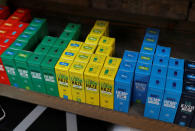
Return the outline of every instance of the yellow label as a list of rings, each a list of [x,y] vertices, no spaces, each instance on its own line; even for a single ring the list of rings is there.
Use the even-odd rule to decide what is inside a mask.
[[[82,42],[71,40],[69,43],[68,47],[66,48],[72,50],[79,51],[83,43],[84,42]]]
[[[108,56],[112,56],[113,48],[111,47],[103,46],[99,45],[95,53],[96,54]]]
[[[97,45],[99,43],[100,37],[101,36],[97,36],[95,35],[89,34],[86,39],[85,42],[87,44]]]
[[[75,61],[79,62],[88,63],[91,57],[91,54],[90,54],[79,52],[76,57],[75,60]]]
[[[107,57],[104,65],[105,67],[116,68],[118,69],[120,65],[121,61],[121,58],[109,57]]]
[[[61,56],[62,59],[71,60],[73,61],[74,60],[76,56],[78,51],[73,50],[69,49],[68,49],[64,50],[64,51]]]
[[[100,81],[100,106],[106,108],[113,109],[114,101],[114,80],[118,69],[114,68],[104,67],[103,68],[101,72],[99,77]]]
[[[70,81],[69,72],[68,70],[70,69],[72,62],[71,60],[60,59],[57,63],[55,67],[56,76],[58,87],[60,98],[64,98],[67,99],[72,100],[72,89],[70,85]]]
[[[101,71],[102,67],[102,65],[98,65],[94,63],[89,63],[86,68],[84,73],[85,85],[86,99],[86,103],[88,104],[95,105],[99,106],[99,91],[100,93],[99,89],[100,89],[99,75]]]
[[[101,65],[103,65],[105,61],[106,57],[107,56],[95,54],[92,54],[91,58],[89,63],[93,63]]]
[[[92,54],[94,53],[97,46],[97,45],[88,44],[84,43],[81,48],[80,51],[80,52]]]
[[[102,36],[105,35],[105,30],[107,29],[102,29],[94,27],[93,27],[90,32],[91,36],[92,35]]]
[[[84,71],[87,65],[88,64],[84,63],[74,61],[69,71],[70,77],[70,83],[72,88],[72,92],[73,100],[79,102],[85,103],[85,95],[84,80]]]

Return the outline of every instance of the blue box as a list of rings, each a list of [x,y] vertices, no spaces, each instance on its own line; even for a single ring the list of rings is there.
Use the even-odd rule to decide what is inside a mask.
[[[140,52],[140,53],[151,54],[149,55],[154,55],[156,49],[156,45],[146,44],[142,44],[142,46]]]
[[[147,28],[146,30],[146,34],[144,35],[149,36],[156,36],[158,39],[160,31],[159,29],[151,28]]]
[[[133,73],[124,71],[119,69],[119,70],[116,76],[115,81],[114,102],[114,110],[117,111],[124,112],[128,113],[131,99],[132,86],[133,80]]]
[[[160,114],[159,120],[171,123],[175,122],[174,121],[175,117],[179,103],[181,97],[183,84],[183,80],[171,79],[167,79],[166,84],[166,85],[163,101]]]
[[[183,75],[184,71],[182,70],[170,68],[168,68],[167,79],[172,79],[183,80]]]
[[[161,66],[168,67],[169,61],[169,57],[164,57],[156,55],[154,56],[153,65]]]
[[[167,67],[159,66],[153,65],[151,75],[152,76],[160,77],[161,79],[166,80],[167,74]]]
[[[184,70],[184,59],[182,59],[170,58],[169,63],[169,68],[177,69]]]
[[[144,37],[143,44],[148,44],[155,45],[156,46],[158,41],[158,37],[154,36],[147,36],[147,35]]]
[[[193,61],[185,60],[185,72],[190,72],[195,74],[195,61]]]
[[[124,54],[123,55],[123,59],[129,61],[137,62],[138,57],[139,53],[137,52],[125,50]]]
[[[128,61],[123,59],[120,65],[120,68],[118,69],[125,71],[134,73],[136,65],[136,62],[134,62]]]
[[[138,62],[140,63],[151,64],[152,66],[153,59],[153,55],[146,54],[142,53],[139,54]]]
[[[147,95],[147,98],[145,107],[144,116],[152,119],[157,119],[158,121],[160,112],[161,107],[164,94],[165,84],[165,79],[161,79],[161,77],[159,77],[151,75],[150,79],[149,84]]]
[[[149,82],[151,70],[151,66],[150,64],[138,63],[137,62],[135,73],[134,81],[133,96],[133,101],[137,103],[140,103],[145,104],[147,95],[148,84]]]
[[[171,49],[172,48],[161,46],[158,45],[156,49],[156,54],[155,55],[167,57],[170,57]]]

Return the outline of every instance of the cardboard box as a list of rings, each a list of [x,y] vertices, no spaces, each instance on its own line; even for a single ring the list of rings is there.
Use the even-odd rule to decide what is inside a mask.
[[[141,53],[139,53],[138,63],[139,61],[139,63],[150,64],[152,65],[153,61],[153,55]]]
[[[91,57],[91,54],[90,54],[79,52],[76,57],[75,60],[75,61],[83,63],[88,63]]]
[[[78,52],[73,50],[67,49],[65,49],[61,56],[62,59],[72,60],[72,62],[75,58]]]
[[[169,63],[169,57],[165,57],[156,55],[154,56],[153,65],[159,66],[168,67]]]
[[[125,50],[123,56],[122,60],[123,59],[128,61],[137,62],[139,54],[138,52],[131,51]]]
[[[69,44],[68,45],[67,49],[74,50],[72,51],[77,51],[77,53],[80,49],[83,43],[83,42],[71,40]]]
[[[106,56],[103,55],[93,54],[92,53],[91,58],[89,63],[92,63],[100,65],[104,65],[105,59],[106,61]]]
[[[107,57],[104,64],[104,67],[116,68],[117,70],[119,67],[121,62],[121,58],[109,57]]]
[[[97,45],[88,44],[84,43],[81,48],[80,51],[81,52],[85,53],[92,54],[95,52]]]
[[[112,56],[113,52],[113,48],[104,46],[98,45],[97,49],[95,53],[96,54],[108,56]]]
[[[94,35],[90,34],[89,34],[86,39],[84,43],[88,44],[97,45],[98,45],[99,41],[101,37],[99,36]]]
[[[161,46],[158,45],[156,49],[156,54],[155,55],[166,57],[170,57],[171,49],[172,48]]]

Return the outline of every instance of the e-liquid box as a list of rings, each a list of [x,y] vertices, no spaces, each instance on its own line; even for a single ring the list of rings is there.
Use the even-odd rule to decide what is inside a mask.
[[[158,37],[150,35],[150,36],[145,35],[147,36],[144,37],[143,44],[148,44],[156,46],[158,41]]]
[[[59,93],[60,98],[69,99],[67,100],[72,100],[72,88],[70,84],[70,81],[69,70],[71,66],[73,61],[72,60],[68,60],[64,59],[61,58],[61,60],[60,58],[55,66],[55,70],[58,87]]]
[[[54,96],[57,96],[58,98],[59,94],[57,84],[56,76],[55,71],[55,66],[58,60],[59,59],[51,56],[46,56],[42,62],[41,64],[41,68],[44,80],[44,82],[46,90],[46,94]]]
[[[79,102],[84,103],[86,102],[85,95],[85,91],[84,76],[84,72],[87,65],[88,64],[84,63],[74,61],[69,70],[70,78],[70,85],[72,88],[72,94],[73,100]]]
[[[120,68],[119,69],[124,71],[132,73],[134,77],[135,66],[136,68],[136,62],[126,61],[128,60],[123,59],[120,65]]]
[[[111,47],[114,49],[115,49],[115,43],[116,39],[114,38],[109,37],[105,36],[103,36],[100,38],[99,45]]]
[[[162,78],[158,76],[158,77],[154,75],[151,75],[148,88],[147,97],[145,107],[144,116],[152,119],[157,119],[158,121],[159,117],[160,111],[163,99],[164,92],[165,86],[165,79],[160,79]]]
[[[58,38],[53,46],[53,47],[57,47],[61,48],[66,49],[69,43],[69,40],[65,40]]]
[[[103,65],[99,65],[95,63],[89,63],[86,68],[84,74],[85,85],[86,101],[87,104],[95,105],[99,106],[100,104],[100,96],[99,98],[100,94],[100,84],[99,75],[101,71]]]
[[[64,28],[64,32],[73,32],[75,35],[75,40],[78,40],[80,36],[81,32],[81,25],[79,24],[72,23],[68,23],[65,29]]]
[[[84,43],[88,44],[97,45],[98,45],[99,41],[101,37],[99,36],[89,34],[86,39]]]
[[[154,65],[153,64],[152,69],[151,75],[157,77],[158,77],[164,80],[161,81],[166,81],[167,73],[167,67]]]
[[[95,52],[97,45],[87,44],[84,43],[81,48],[80,51],[81,52],[85,53],[92,54]]]
[[[120,65],[121,61],[121,58],[109,57],[107,57],[104,64],[104,67],[117,68],[118,69]]]
[[[156,55],[154,56],[153,65],[159,66],[168,67],[169,61],[169,57],[165,57]]]
[[[124,55],[123,53],[123,58],[122,59],[129,61],[136,62],[137,62],[137,61],[139,54],[138,52],[131,51],[125,50]]]
[[[45,47],[50,46],[54,46],[56,41],[57,41],[57,37],[47,36],[45,36],[41,42],[40,45],[45,45]]]
[[[94,63],[95,64],[102,65],[103,66],[106,59],[106,56],[103,55],[93,54],[92,53],[91,58],[89,63]]]
[[[65,49],[61,56],[62,59],[71,60],[73,61],[75,58],[78,52],[73,50],[67,49]]]
[[[90,54],[79,52],[75,58],[75,61],[83,63],[88,63],[91,57],[91,54]]]
[[[21,50],[26,49],[26,48],[28,44],[23,42],[21,42],[17,40],[14,42],[14,43],[9,46],[9,48],[17,50]]]
[[[128,113],[131,99],[132,86],[133,80],[133,73],[125,71],[119,69],[115,79],[114,94],[114,110],[117,111],[124,112]]]
[[[56,46],[52,47],[51,47],[47,54],[47,56],[52,56],[53,57],[60,58],[61,54],[63,53],[64,49],[60,47],[54,47]]]
[[[107,37],[109,34],[109,22],[107,21],[101,20],[97,20],[94,25],[94,27],[102,29],[104,29],[106,30],[105,33]]]
[[[183,70],[174,69],[172,68],[168,68],[167,79],[175,79],[183,81]]]
[[[89,34],[99,36],[105,36],[106,34],[106,29],[102,29],[94,27],[93,27],[90,32]]]
[[[147,28],[146,30],[146,34],[144,35],[149,36],[156,36],[158,39],[160,31],[159,29],[151,28]]]
[[[170,58],[169,63],[169,68],[177,69],[180,70],[184,70],[184,60],[182,59]]]
[[[160,114],[159,119],[159,120],[171,123],[175,122],[174,121],[175,117],[179,103],[182,91],[183,80],[173,79],[167,79],[166,84],[166,85],[163,101]]]
[[[182,95],[181,98],[178,108],[175,118],[174,123],[178,124],[182,126],[185,126],[190,127],[192,119],[193,119],[193,117],[195,110],[195,94],[194,96],[195,88],[195,84],[188,82],[184,82]]]
[[[34,91],[33,84],[32,86],[32,81],[30,75],[30,71],[29,73],[28,67],[27,60],[31,57],[33,53],[28,51],[21,50],[19,51],[18,52],[14,59],[15,59],[16,67],[18,72],[19,86],[19,87],[27,90],[31,90]]]
[[[68,49],[75,51],[79,51],[83,43],[84,42],[82,42],[71,40],[67,48]]]
[[[187,81],[195,83],[195,74],[192,73],[188,73],[188,72],[184,74],[184,80]]]
[[[107,67],[103,67],[99,77],[100,81],[100,106],[106,108],[113,109],[114,107],[114,83],[115,77],[117,73],[118,69],[116,68]]]
[[[42,93],[46,93],[46,92],[43,75],[41,68],[41,63],[45,57],[44,55],[35,54],[35,52],[28,60],[27,62],[29,71],[31,75],[30,75],[34,89],[37,92]]]
[[[95,53],[96,54],[108,56],[112,56],[113,52],[113,49],[111,47],[101,46],[103,45],[98,45],[97,49]]]
[[[151,70],[151,66],[150,64],[138,63],[137,62],[135,73],[134,82],[133,97],[133,101],[137,103],[140,103],[145,104],[147,95],[148,84],[149,82]]]
[[[186,60],[185,63],[185,72],[190,72],[195,74],[195,61],[190,61]]]
[[[142,46],[140,52],[141,53],[152,55],[154,55],[156,48],[156,46],[155,45],[147,44],[142,44]]]
[[[155,55],[166,57],[170,57],[171,49],[172,48],[161,46],[158,45],[156,49],[156,51]]]
[[[139,63],[150,64],[152,65],[153,59],[153,55],[141,53],[139,55],[138,61]]]
[[[41,45],[38,45],[34,52],[35,54],[46,55],[47,55],[49,51],[51,48],[51,46],[46,46],[48,45],[39,44]]]
[[[65,40],[69,41],[70,42],[72,40],[77,40],[77,37],[76,32],[69,32],[66,31],[62,32],[62,33],[59,38]]]

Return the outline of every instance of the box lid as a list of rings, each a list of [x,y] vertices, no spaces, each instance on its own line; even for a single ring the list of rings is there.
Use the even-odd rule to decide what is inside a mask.
[[[137,62],[127,61],[124,59],[123,59],[120,65],[119,71],[120,70],[121,70],[129,72],[134,72],[135,71],[136,63]]]
[[[82,63],[80,62],[74,61],[71,66],[69,70],[70,73],[75,73],[84,74],[85,69],[87,65],[86,63]]]
[[[20,50],[20,52],[19,50],[15,57],[15,61],[23,62],[27,62],[27,60],[31,57],[33,53],[29,51]]]
[[[41,65],[41,67],[46,68],[44,67],[54,69],[57,62],[58,62],[58,58],[57,58],[50,56],[46,56],[42,62]]]
[[[107,56],[95,54],[92,54],[90,61],[90,63],[93,63],[103,65],[105,61],[106,57]]]
[[[103,66],[104,65],[98,65],[94,63],[89,63],[86,68],[84,74],[90,76],[99,77],[99,75]]]
[[[130,61],[137,62],[138,57],[139,53],[137,52],[125,50],[125,51],[123,55],[123,59]]]
[[[139,63],[152,64],[153,60],[153,55],[141,53],[139,55],[138,61]]]
[[[113,68],[117,68],[118,69],[120,65],[122,59],[121,58],[109,57],[109,55],[106,59],[104,66],[107,67]]]
[[[169,57],[165,57],[156,55],[154,57],[153,65],[161,66],[168,67],[169,59]]]
[[[161,46],[158,45],[156,49],[156,51],[155,55],[163,56],[166,57],[170,57],[171,49],[172,48]]]
[[[61,59],[60,58],[55,66],[56,71],[57,70],[68,71],[70,68],[73,62],[72,60]]]
[[[154,65],[153,64],[152,69],[151,75],[159,77],[166,79],[167,75],[167,67],[160,66]]]
[[[57,41],[57,37],[47,36],[45,36],[41,42],[40,44],[51,46],[54,46],[56,41]]]
[[[136,73],[147,75],[150,75],[152,66],[150,65],[152,64],[148,64],[140,63],[138,62],[136,66],[135,74]]]
[[[75,58],[75,61],[80,62],[88,63],[91,57],[91,54],[79,52]]]
[[[142,45],[140,52],[140,53],[151,54],[149,55],[154,55],[156,49],[156,45],[154,45],[145,43],[143,44]]]
[[[169,68],[172,68],[177,69],[184,70],[184,59],[170,58],[169,63]]]

